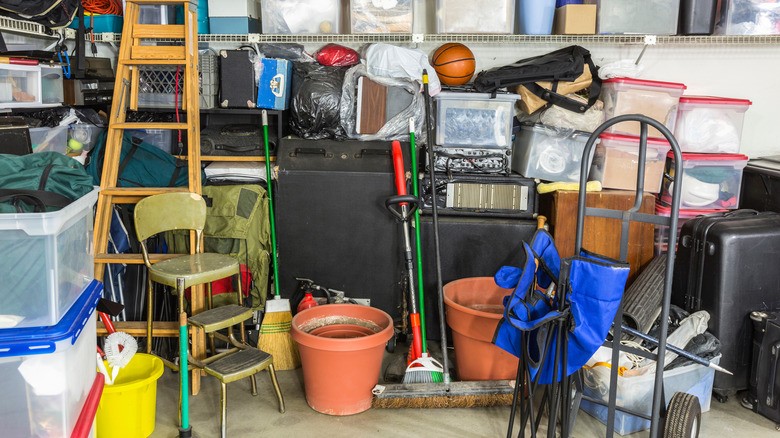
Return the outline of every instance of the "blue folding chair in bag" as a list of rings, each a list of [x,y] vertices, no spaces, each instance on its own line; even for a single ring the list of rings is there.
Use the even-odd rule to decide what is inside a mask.
[[[662,217],[639,212],[644,188],[648,125],[657,128],[670,144],[673,152],[675,172],[681,178],[681,155],[678,144],[669,130],[661,123],[645,116],[633,114],[610,119],[594,131],[585,145],[581,167],[575,247],[575,256],[561,259],[550,234],[539,230],[529,244],[523,244],[527,259],[523,267],[503,267],[495,275],[496,284],[514,291],[504,299],[505,311],[494,335],[494,344],[519,358],[513,404],[507,434],[511,438],[519,396],[522,391],[520,436],[525,437],[525,428],[530,424],[531,437],[535,437],[542,418],[543,409],[534,414],[534,393],[538,385],[543,385],[542,407],[547,406],[547,437],[570,436],[583,395],[580,369],[603,344],[612,347],[612,363],[617,363],[620,351],[627,351],[657,361],[657,370],[663,370],[668,328],[664,322],[668,320],[674,259],[674,246],[670,245],[667,258],[657,351],[655,355],[630,348],[608,338],[611,330],[613,339],[621,340],[622,298],[630,268],[627,262],[628,232],[631,221],[670,227],[670,242],[676,241],[681,180],[674,184],[670,217]],[[628,211],[585,207],[586,184],[596,141],[601,133],[611,126],[622,122],[640,122],[640,138],[636,177],[635,203]],[[676,393],[667,409],[663,401],[663,372],[656,373],[654,384],[651,416],[616,407],[618,367],[611,367],[606,434],[610,438],[614,431],[615,412],[619,410],[651,420],[650,437],[656,438],[698,437],[697,421],[692,422],[696,430],[687,430],[683,422],[696,412],[685,411],[692,405],[690,394]],[[582,246],[585,215],[618,220],[621,224],[620,255],[617,261],[584,250]]]

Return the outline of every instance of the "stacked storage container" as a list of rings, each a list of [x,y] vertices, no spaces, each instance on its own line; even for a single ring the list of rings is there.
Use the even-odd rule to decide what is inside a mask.
[[[96,376],[96,331],[94,311],[103,289],[101,284],[93,279],[92,234],[92,209],[97,199],[97,188],[59,211],[40,213],[9,213],[0,215],[0,250],[7,260],[0,268],[0,353],[0,385],[4,395],[0,400],[0,422],[3,426],[2,436],[70,436]]]
[[[741,190],[742,174],[749,158],[739,153],[744,114],[752,103],[748,100],[723,98],[707,96],[683,96],[680,100],[679,109],[674,133],[682,152],[683,168],[680,207],[678,226],[681,227],[685,220],[704,214],[720,212],[738,208]],[[663,186],[655,213],[668,216],[675,175],[673,171],[673,158],[671,152],[667,156]],[[658,227],[656,231],[656,252],[665,252],[668,240],[668,230]]]

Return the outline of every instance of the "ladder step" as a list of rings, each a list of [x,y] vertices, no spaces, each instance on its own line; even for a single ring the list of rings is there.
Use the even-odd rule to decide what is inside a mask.
[[[186,58],[184,46],[132,46],[131,51],[131,59],[138,60],[145,60],[147,64],[154,64],[153,60],[177,60],[184,63]]]
[[[187,192],[189,191],[188,187],[157,187],[153,188],[141,187],[116,187],[112,188],[102,188],[98,195],[124,196],[139,197],[144,197],[157,194],[168,193]]]
[[[143,60],[126,59],[122,60],[117,61],[119,65],[185,65],[186,61],[180,59],[166,60],[155,60],[151,63],[150,60]],[[184,74],[183,69],[180,74]]]
[[[236,305],[227,305],[201,312],[188,318],[188,322],[203,329],[207,334],[221,329],[226,328],[244,321],[252,317],[253,311],[249,308]]]
[[[137,122],[133,123],[129,122],[123,123],[115,123],[108,128],[111,129],[154,129],[187,130],[189,126],[187,123],[165,122]]]
[[[251,347],[226,356],[209,364],[205,368],[206,372],[216,377],[221,381],[225,383],[229,383],[249,376],[265,368],[272,363],[273,359],[270,354],[258,349]]]
[[[143,264],[144,262],[142,254],[124,254],[105,253],[103,254],[99,254],[94,257],[94,263],[119,264]],[[182,256],[182,254],[149,254],[150,263],[154,263]]]
[[[134,26],[132,34],[133,38],[158,38],[181,39],[185,39],[185,29],[183,25],[159,25],[139,24]]]

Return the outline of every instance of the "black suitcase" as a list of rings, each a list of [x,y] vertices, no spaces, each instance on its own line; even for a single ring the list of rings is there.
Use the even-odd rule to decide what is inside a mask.
[[[714,381],[714,394],[722,400],[739,390],[748,388],[751,353],[750,349],[752,332],[749,316],[750,311],[780,309],[780,273],[777,256],[780,252],[780,213],[760,213],[750,210],[738,210],[730,212],[708,215],[689,220],[683,226],[680,234],[673,281],[672,302],[688,311],[707,310],[711,316],[708,330],[722,342],[722,357],[720,365],[733,372],[733,376],[717,372]]]
[[[772,156],[750,160],[744,170],[741,189],[740,202],[740,208],[747,209],[752,209],[760,211],[769,211],[780,212],[780,156]]]
[[[777,423],[780,428],[780,375],[777,370],[780,365],[780,313],[756,311],[750,314],[753,330],[753,349],[749,391],[743,404],[747,407]]]
[[[254,69],[252,58],[256,56],[253,51],[243,50],[222,50],[219,57],[220,63],[220,107],[227,108],[256,108],[257,86],[254,75]]]
[[[296,277],[307,278],[324,287],[341,290],[350,298],[369,298],[371,306],[381,309],[395,318],[400,318],[405,267],[402,254],[402,228],[385,206],[385,199],[396,194],[390,142],[307,140],[294,137],[285,137],[279,141],[277,152],[278,178],[274,197],[276,208],[279,284],[283,296],[289,298],[296,288]],[[403,144],[403,151],[409,150],[408,144]]]

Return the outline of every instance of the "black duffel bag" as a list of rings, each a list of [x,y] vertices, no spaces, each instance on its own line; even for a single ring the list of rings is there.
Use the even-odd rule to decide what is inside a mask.
[[[78,9],[79,0],[0,0],[0,15],[6,16],[16,19],[30,21],[41,24],[49,28],[55,29],[67,26],[74,18]]]

